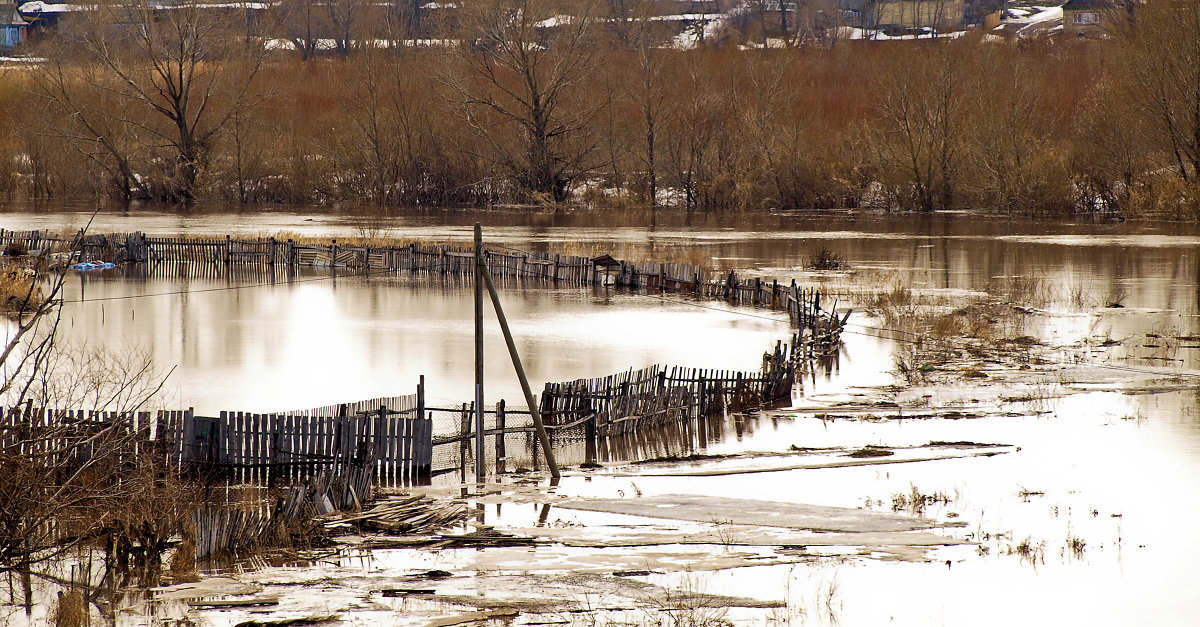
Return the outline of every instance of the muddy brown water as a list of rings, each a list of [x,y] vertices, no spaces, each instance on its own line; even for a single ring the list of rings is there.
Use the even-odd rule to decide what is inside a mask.
[[[981,544],[932,550],[921,561],[820,550],[796,562],[691,573],[673,560],[634,555],[612,556],[612,564],[647,563],[645,581],[672,586],[701,584],[709,593],[788,601],[785,611],[735,610],[728,618],[759,623],[784,616],[819,624],[1009,624],[1013,623],[1191,624],[1200,612],[1200,537],[1193,531],[1200,507],[1200,393],[1188,383],[1173,391],[1135,394],[1066,386],[1045,398],[1004,406],[1015,415],[900,420],[818,419],[808,413],[782,411],[729,424],[707,452],[784,451],[791,447],[903,446],[958,440],[1016,445],[1020,451],[985,458],[707,477],[567,475],[558,495],[609,498],[625,495],[693,494],[892,511],[893,497],[911,492],[946,495],[922,514],[966,525],[949,534]],[[337,238],[367,234],[465,242],[475,221],[483,222],[488,240],[520,249],[549,250],[584,244],[588,250],[700,256],[762,276],[799,275],[816,248],[827,245],[857,270],[892,270],[915,287],[956,293],[1035,278],[1042,301],[1027,330],[1049,343],[1070,344],[1094,338],[1138,339],[1150,361],[1105,355],[1103,363],[1123,368],[1200,369],[1200,304],[1200,235],[1193,226],[996,220],[971,216],[804,215],[463,211],[362,215],[292,210],[101,213],[91,230],[272,234],[283,231]],[[116,347],[143,346],[161,363],[179,366],[172,377],[174,401],[201,411],[289,409],[408,392],[424,373],[433,404],[467,401],[472,395],[470,285],[387,276],[366,278],[301,274],[306,281],[257,287],[233,279],[133,279],[111,273],[71,276],[64,327],[72,339]],[[598,290],[528,285],[505,290],[504,299],[535,388],[545,381],[600,376],[657,362],[699,367],[753,369],[765,349],[786,333],[786,323],[767,313]],[[424,568],[479,572],[519,570],[517,559],[474,552],[380,551],[304,572],[329,596],[324,609],[363,624],[390,624],[397,608],[351,609],[372,580]],[[871,337],[872,320],[856,316],[835,370],[809,379],[794,399],[798,405],[848,399],[892,382],[892,341]],[[73,230],[87,221],[88,213],[63,209],[45,212],[16,207],[0,213],[0,228]],[[495,325],[488,329],[488,400],[519,398]],[[536,527],[543,507],[533,501],[486,508],[487,523]],[[174,605],[165,615],[209,625],[234,624],[250,615],[236,612],[196,612]],[[527,560],[603,561],[606,551],[542,548],[526,552]],[[603,526],[613,518],[552,506],[546,524]],[[266,568],[257,578],[281,581],[302,576],[292,568]],[[290,610],[321,614],[294,585],[275,592],[297,589]],[[38,622],[6,606],[0,622]],[[144,624],[156,619],[129,616],[123,624]],[[1162,350],[1163,337],[1185,338]],[[1103,307],[1118,296],[1123,308]]]

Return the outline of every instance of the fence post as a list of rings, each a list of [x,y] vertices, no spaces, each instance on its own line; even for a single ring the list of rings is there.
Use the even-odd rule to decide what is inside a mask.
[[[384,479],[388,474],[388,469],[384,466],[389,462],[385,461],[384,448],[384,444],[381,434],[386,433],[385,426],[388,416],[388,411],[386,405],[381,404],[378,418],[371,431],[370,435],[372,462],[374,473],[377,478],[378,482],[382,484]]]
[[[592,411],[590,417],[584,422],[585,432],[585,464],[594,466],[597,462],[597,423],[596,412]]]
[[[466,483],[466,467],[468,452],[470,448],[469,440],[471,433],[471,403],[464,403],[462,405],[460,415],[460,476],[463,483]]]
[[[496,468],[497,475],[505,472],[505,457],[506,453],[505,448],[505,402],[502,398],[496,405],[496,423],[495,446]]]

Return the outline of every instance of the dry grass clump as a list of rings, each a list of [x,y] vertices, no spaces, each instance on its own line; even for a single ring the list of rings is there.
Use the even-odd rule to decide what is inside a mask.
[[[915,515],[923,515],[926,509],[931,506],[939,503],[948,505],[955,499],[945,492],[935,492],[931,494],[923,494],[915,485],[911,484],[909,492],[900,492],[892,494],[892,510],[896,512],[905,511]]]
[[[182,542],[175,549],[170,559],[167,574],[174,583],[194,582],[199,580],[196,570],[196,543],[194,526],[189,522],[185,527]]]
[[[1177,177],[1159,173],[1147,175],[1142,184],[1133,186],[1129,191],[1129,198],[1124,209],[1126,214],[1132,217],[1146,219],[1164,219],[1186,221],[1195,221],[1200,219],[1200,184],[1194,181],[1184,181]]]
[[[64,592],[59,592],[58,598],[55,604],[53,614],[53,622],[56,627],[85,627],[91,623],[86,600],[80,590],[69,590]]]
[[[1024,305],[1030,307],[1044,307],[1053,300],[1052,290],[1042,277],[1025,275],[995,277],[986,287],[987,292],[999,298],[1005,299],[1009,302]]]
[[[602,243],[570,240],[554,245],[554,252],[582,257],[593,258],[607,254],[617,259],[632,262],[673,263],[695,265],[709,272],[717,272],[729,269],[718,259],[714,259],[709,252],[699,247],[682,245],[656,247],[646,250],[619,243]]]
[[[727,618],[730,607],[725,605],[723,598],[704,592],[704,583],[687,576],[679,589],[668,589],[657,595],[644,599],[645,606],[645,614],[639,624],[663,627],[731,627],[734,623]]]
[[[396,237],[388,235],[386,230],[380,230],[360,229],[360,235],[354,236],[332,238],[325,236],[319,236],[305,235],[290,231],[281,231],[270,234],[259,234],[260,239],[267,239],[272,237],[278,242],[285,242],[289,240],[298,245],[327,246],[336,239],[338,246],[383,248],[387,247],[402,248],[415,243],[423,246],[450,245],[464,246],[470,244],[465,242],[452,243],[446,240],[425,240],[402,236]]]
[[[916,300],[910,287],[897,282],[886,289],[869,296],[865,304],[868,313],[881,319],[888,325],[897,325],[913,318],[917,310]]]
[[[844,269],[846,265],[844,258],[839,254],[831,250],[825,246],[821,246],[808,258],[808,265],[809,269],[820,271],[836,271]]]
[[[36,309],[42,304],[44,296],[34,273],[24,268],[16,267],[10,267],[0,270],[0,308],[5,314],[12,315],[29,312]]]

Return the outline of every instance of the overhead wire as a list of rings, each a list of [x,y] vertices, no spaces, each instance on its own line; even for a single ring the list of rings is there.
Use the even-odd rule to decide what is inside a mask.
[[[370,277],[373,271],[368,270],[340,275],[294,279],[282,282],[276,281],[220,287],[179,290],[146,294],[136,294],[67,300],[61,300],[61,304],[78,304],[194,294],[245,290],[263,287],[332,281],[343,278]],[[856,331],[843,329],[843,333],[916,345],[927,341],[920,334],[905,330],[848,323],[844,326],[853,326],[862,330]],[[707,306],[680,298],[672,298],[660,293],[657,298],[664,302],[670,302],[692,307],[775,322],[783,322],[780,317],[757,314],[725,308]],[[1142,374],[1167,374],[1160,371],[1128,366],[1088,362],[1085,366]],[[384,274],[397,272],[432,270],[441,264],[429,264],[407,268],[397,268],[377,271]],[[489,242],[486,247],[521,253],[529,252]],[[1200,372],[1178,372],[1177,376],[1200,377]],[[957,348],[970,349],[975,347],[966,343],[959,343]],[[910,336],[915,339],[888,336],[883,333]],[[1001,350],[1013,354],[1017,352]]]
[[[847,323],[867,331],[881,331],[916,336],[921,339],[911,339],[900,337],[889,337],[885,335],[844,330],[841,332],[866,337],[888,340],[916,345],[926,341],[918,334],[903,330]],[[1155,375],[1164,375],[1171,374],[1175,376],[1200,378],[1200,372],[1179,372],[1171,373],[1132,366],[1087,362],[1077,365],[1142,374]],[[784,322],[778,318],[729,309],[708,306],[660,294],[658,298],[665,302],[670,302],[708,310],[718,311],[735,315],[779,322]],[[958,348],[969,349],[975,347],[967,343],[959,343]],[[1019,354],[1011,349],[1001,349],[1001,352],[1007,352],[1011,354]]]
[[[266,287],[304,283],[322,282],[348,278],[365,277],[403,271],[418,271],[434,269],[437,265],[431,264],[409,268],[369,270],[339,274],[333,274],[329,276],[294,279],[208,288],[189,289],[145,294],[136,294],[67,300],[58,301],[62,304],[77,304],[108,301],[131,300],[168,296],[243,290]]]

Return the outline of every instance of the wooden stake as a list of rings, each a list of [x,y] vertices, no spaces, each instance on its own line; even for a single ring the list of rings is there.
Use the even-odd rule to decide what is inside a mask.
[[[551,485],[557,485],[561,477],[559,469],[553,455],[548,436],[539,411],[537,402],[532,393],[496,290],[491,274],[485,267],[482,272],[489,293],[517,375],[528,406],[533,419],[536,432],[552,477]]]

